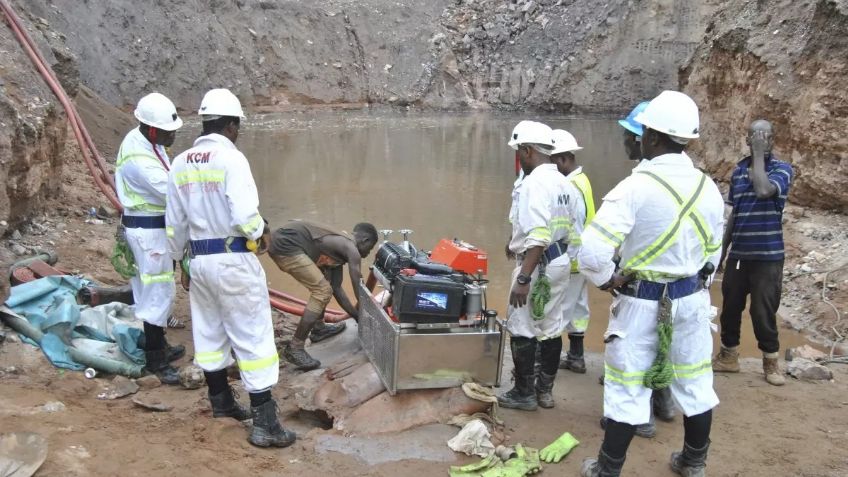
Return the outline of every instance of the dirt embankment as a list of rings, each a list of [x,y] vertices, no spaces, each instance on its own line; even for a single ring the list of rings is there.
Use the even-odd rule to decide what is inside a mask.
[[[782,0],[734,2],[715,16],[708,29],[708,35],[681,76],[685,90],[693,96],[702,109],[702,134],[698,154],[708,169],[720,178],[728,178],[736,162],[746,151],[744,139],[748,124],[755,118],[768,118],[776,126],[776,153],[795,167],[796,178],[790,198],[798,204],[848,211],[848,139],[848,89],[845,84],[848,73],[848,0],[820,0],[805,2]]]
[[[0,150],[0,231],[2,235],[27,218],[45,198],[56,196],[60,191],[63,162],[62,152],[71,137],[68,133],[64,109],[38,74],[4,20],[0,32]],[[24,17],[24,23],[45,57],[54,67],[64,87],[73,94],[78,87],[78,76],[72,53],[63,45],[61,35],[47,29],[44,24],[33,24]]]

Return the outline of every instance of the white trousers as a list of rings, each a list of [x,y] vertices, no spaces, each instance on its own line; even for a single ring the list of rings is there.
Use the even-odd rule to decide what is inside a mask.
[[[588,327],[590,317],[588,291],[587,281],[586,277],[578,273],[572,273],[565,294],[563,309],[563,315],[564,319],[567,323],[566,330],[569,333],[585,333]]]
[[[546,304],[544,312],[545,318],[539,321],[533,320],[530,311],[530,304],[517,308],[509,305],[507,309],[507,317],[506,328],[511,335],[542,340],[560,337],[567,326],[567,322],[563,315],[563,307],[570,276],[570,263],[567,255],[563,255],[549,264],[546,269],[546,274],[551,284],[551,294],[550,301]],[[520,263],[514,270],[512,274],[511,284],[515,284],[521,269]],[[534,282],[538,277],[538,266],[532,273],[531,290]]]
[[[126,228],[126,239],[135,260],[138,270],[138,274],[130,279],[135,305],[135,313],[138,318],[153,325],[165,327],[172,310],[175,294],[173,263],[167,252],[167,239],[165,229]]]
[[[643,378],[655,359],[658,344],[657,325],[658,302],[620,295],[613,299],[609,324],[604,338],[608,341],[605,352],[604,415],[616,421],[637,425],[648,423],[651,411],[651,390],[643,386]],[[711,322],[715,314],[707,291],[703,290],[689,296],[673,300],[672,313],[673,334],[669,358],[674,368],[674,378],[670,388],[674,400],[686,416],[694,416],[707,411],[718,405],[719,400],[713,388]]]
[[[195,363],[205,371],[218,371],[234,363],[231,350],[235,352],[244,386],[248,392],[263,391],[278,383],[279,367],[265,272],[256,256],[251,253],[223,253],[194,257],[190,264],[191,277],[190,298],[193,337],[195,350]]]

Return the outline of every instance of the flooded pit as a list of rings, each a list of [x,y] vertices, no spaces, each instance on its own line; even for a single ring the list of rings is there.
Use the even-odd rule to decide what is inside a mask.
[[[242,126],[238,146],[248,157],[260,194],[261,212],[275,227],[293,218],[313,220],[349,230],[357,221],[373,222],[378,229],[413,229],[412,241],[420,248],[430,249],[442,238],[460,238],[489,251],[489,307],[505,313],[511,267],[503,252],[511,230],[507,218],[514,175],[514,152],[505,145],[513,126],[525,116],[501,114],[405,114],[390,112],[322,112],[273,114],[250,117]],[[593,184],[596,205],[600,206],[603,195],[630,172],[635,164],[627,160],[622,144],[622,130],[615,120],[549,116],[532,118],[572,132],[583,149],[576,155]],[[601,351],[610,300],[609,295],[592,288],[590,294],[592,320],[585,345],[592,351]],[[272,287],[306,298],[306,289],[278,270],[270,260],[262,259]],[[749,318],[743,324],[743,355],[759,356]],[[807,343],[802,334],[781,328],[781,348]],[[721,307],[720,282],[712,286],[713,305]],[[190,135],[183,135],[174,150],[181,151],[190,142]],[[390,239],[400,241],[400,234],[395,233]]]

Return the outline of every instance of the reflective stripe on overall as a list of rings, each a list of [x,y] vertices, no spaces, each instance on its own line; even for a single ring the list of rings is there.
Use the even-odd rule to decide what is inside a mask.
[[[587,175],[583,171],[569,179],[575,186],[582,195],[585,211],[585,218],[583,226],[584,231],[587,226],[588,227],[595,215],[596,211],[593,196],[592,187]],[[578,273],[578,265],[576,259],[571,262],[571,273]],[[570,243],[576,246],[581,245],[580,237],[576,235],[576,239]]]
[[[648,266],[668,249],[679,237],[680,228],[684,220],[688,220],[693,224],[702,246],[704,259],[717,252],[721,246],[721,242],[716,242],[714,238],[710,233],[704,219],[698,211],[696,206],[702,196],[702,192],[707,178],[703,173],[696,189],[688,200],[684,202],[682,196],[666,181],[656,174],[646,171],[640,171],[637,173],[646,175],[658,183],[674,200],[678,206],[677,218],[654,242],[629,260],[621,267],[626,273],[635,272],[635,276],[640,279],[655,281],[666,278],[664,274],[645,270]],[[610,234],[604,230],[607,235]]]

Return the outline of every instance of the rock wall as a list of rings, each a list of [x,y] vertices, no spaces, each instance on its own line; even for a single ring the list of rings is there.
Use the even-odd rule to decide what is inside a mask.
[[[44,199],[58,194],[61,188],[63,155],[69,135],[64,109],[38,74],[4,20],[0,32],[0,114],[0,236],[25,219]],[[79,85],[75,60],[70,51],[64,46],[62,36],[49,30],[45,24],[34,24],[23,18],[28,30],[38,44],[42,53],[55,69],[64,87],[73,95]]]
[[[127,108],[145,93],[156,89],[171,97],[182,109],[193,110],[208,87],[226,86],[255,105],[285,106],[292,104],[384,103],[446,109],[473,108],[529,108],[562,111],[622,111],[663,89],[677,86],[677,71],[700,42],[709,17],[722,1],[654,0],[612,0],[602,3],[592,0],[326,0],[304,2],[293,0],[223,0],[172,2],[148,0],[53,2],[49,0],[18,0],[33,14],[67,36],[67,43],[80,58],[83,83],[111,103]]]
[[[848,108],[848,0],[748,0],[734,2],[715,16],[708,29],[707,37],[681,75],[681,82],[702,108],[702,138],[696,152],[708,169],[720,177],[728,178],[736,162],[747,152],[744,140],[747,128],[752,120],[763,117],[772,121],[776,129],[775,153],[792,163],[797,175],[790,198],[803,205],[848,210]]]

